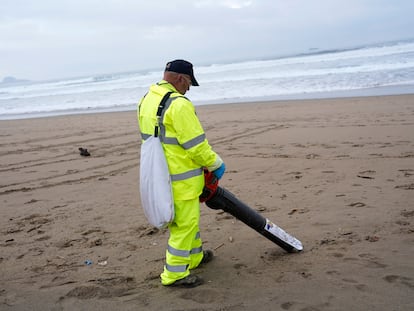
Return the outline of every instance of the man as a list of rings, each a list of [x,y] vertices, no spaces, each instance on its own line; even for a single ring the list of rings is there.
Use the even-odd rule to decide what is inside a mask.
[[[172,92],[167,100],[159,121],[160,132],[159,133],[171,178],[175,212],[174,221],[168,225],[170,233],[166,254],[166,262],[161,276],[161,284],[166,285],[188,287],[194,287],[203,283],[202,279],[195,275],[190,275],[190,270],[195,268],[201,264],[209,262],[213,257],[213,252],[209,250],[203,252],[199,229],[200,209],[199,198],[204,186],[203,167],[214,173],[219,180],[225,172],[225,166],[222,160],[212,149],[208,142],[193,105],[190,100],[183,96],[191,87],[199,85],[194,76],[192,63],[184,60],[174,60],[166,64],[163,80],[151,86],[148,93],[141,100],[138,107],[138,115],[139,125],[143,141],[153,134],[157,121],[156,114],[161,101],[168,92]]]

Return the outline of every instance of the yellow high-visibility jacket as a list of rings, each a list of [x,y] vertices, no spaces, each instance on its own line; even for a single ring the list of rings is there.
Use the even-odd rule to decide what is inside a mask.
[[[200,195],[204,186],[204,182],[203,167],[207,167],[211,171],[217,169],[222,163],[221,158],[213,151],[206,138],[204,131],[196,114],[194,106],[187,98],[182,95],[169,83],[163,80],[156,84],[151,86],[148,93],[142,98],[138,106],[138,118],[142,139],[142,144],[150,136],[154,135],[154,130],[157,123],[157,110],[162,99],[167,92],[173,92],[167,101],[159,123],[159,135],[166,158],[172,182],[172,187],[174,200],[187,200],[196,198]]]

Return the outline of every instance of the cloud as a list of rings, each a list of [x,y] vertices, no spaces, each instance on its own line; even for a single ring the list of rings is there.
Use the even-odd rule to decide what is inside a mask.
[[[200,0],[198,1],[194,1],[193,5],[197,8],[218,7],[223,7],[233,9],[239,9],[251,6],[253,3],[253,1],[243,0],[224,0],[220,1],[208,0]]]
[[[13,75],[24,78],[41,79],[117,71],[135,70],[160,66],[172,58],[189,58],[195,63],[207,63],[238,59],[253,59],[304,52],[313,47],[334,48],[403,38],[412,35],[414,20],[411,15],[414,10],[414,1],[356,0],[341,1],[337,0],[213,0],[177,0],[173,2],[126,0],[39,0],[35,1],[13,0],[0,1],[0,76]]]

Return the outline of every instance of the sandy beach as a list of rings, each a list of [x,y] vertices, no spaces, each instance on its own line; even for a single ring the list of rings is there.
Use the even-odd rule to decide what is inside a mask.
[[[149,227],[141,208],[138,187],[140,140],[135,112],[106,113],[7,121],[0,121],[0,205],[0,310],[258,310],[263,308],[275,310],[414,310],[414,95],[388,96],[199,106],[197,111],[210,142],[226,162],[227,170],[220,184],[248,205],[302,241],[305,249],[299,253],[288,253],[230,215],[201,205],[201,234],[205,249],[213,249],[217,257],[210,263],[192,272],[204,277],[205,285],[192,289],[163,287],[158,279],[163,266],[168,232]],[[91,155],[85,158],[79,154],[79,147],[87,148]]]

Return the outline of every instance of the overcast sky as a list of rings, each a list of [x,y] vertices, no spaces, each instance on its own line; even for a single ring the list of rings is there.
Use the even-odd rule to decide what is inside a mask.
[[[162,68],[167,61],[177,58],[187,59],[198,65],[234,60],[265,58],[293,53],[305,52],[312,48],[324,49],[349,47],[387,41],[414,38],[414,0],[208,0],[176,0],[172,1],[134,0],[0,0],[0,81],[6,76],[13,76],[20,79],[42,80],[98,74],[132,71],[155,68]]]

